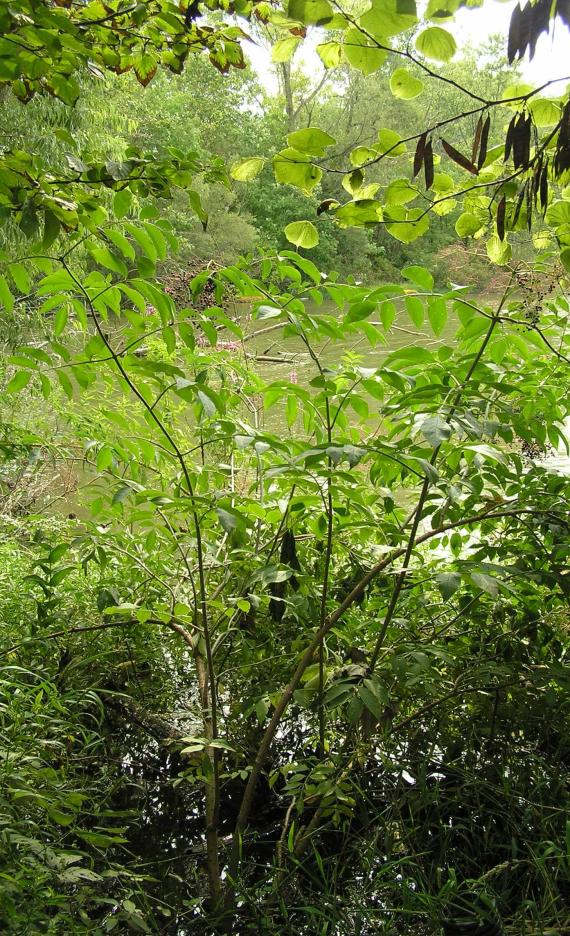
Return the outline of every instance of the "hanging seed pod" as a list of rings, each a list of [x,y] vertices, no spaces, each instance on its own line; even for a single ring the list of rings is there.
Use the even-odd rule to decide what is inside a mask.
[[[539,191],[540,205],[543,212],[545,212],[548,205],[548,167],[546,164],[541,172],[540,178]]]
[[[487,154],[489,134],[491,123],[491,117],[488,115],[483,125],[481,136],[479,154],[477,162],[477,166],[479,170],[482,168],[485,162]]]
[[[434,180],[434,167],[433,152],[431,140],[429,140],[426,144],[424,152],[424,167],[425,183],[426,191],[430,189]]]
[[[516,123],[513,130],[512,146],[513,156],[513,161],[515,169],[523,168],[524,169],[528,168],[530,159],[530,150],[532,123],[530,116],[526,116],[521,114]]]
[[[560,122],[556,151],[554,159],[554,168],[555,174],[557,177],[570,167],[570,101],[565,105]]]
[[[442,146],[449,157],[461,167],[473,174],[478,175],[478,168],[466,157],[446,141],[442,138]]]
[[[527,4],[526,11],[530,21],[529,28],[530,35],[529,44],[529,59],[533,58],[536,50],[536,46],[538,39],[543,32],[548,32],[552,5],[551,0],[539,0],[533,5]]]
[[[524,57],[528,47],[529,50],[529,58],[532,59],[535,53],[537,41],[541,34],[548,31],[552,6],[551,0],[538,0],[534,4],[529,1],[523,9],[518,3],[512,13],[509,30],[507,54],[509,63],[512,64],[515,59]],[[557,4],[555,12],[559,13],[559,4]]]
[[[526,192],[527,227],[530,234],[532,226],[532,190],[530,185],[528,185]]]
[[[535,207],[536,208],[541,174],[543,165],[542,153],[535,164],[534,167],[532,182],[532,188]]]
[[[522,39],[523,17],[523,13],[519,3],[512,12],[509,28],[508,43],[507,53],[509,64],[513,63],[515,59],[523,55],[526,45],[523,45]]]
[[[496,223],[497,227],[497,233],[501,241],[503,241],[505,237],[505,225],[506,203],[506,197],[503,195],[498,204],[497,209]]]
[[[506,135],[505,140],[505,146],[504,161],[507,162],[511,154],[512,147],[513,141],[514,130],[517,119],[516,114],[511,120],[508,126]]]
[[[413,170],[413,177],[415,178],[419,173],[423,164],[427,140],[427,134],[424,133],[418,140],[414,157]]]

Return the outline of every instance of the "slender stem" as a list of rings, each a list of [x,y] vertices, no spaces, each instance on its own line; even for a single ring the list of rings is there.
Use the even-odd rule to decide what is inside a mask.
[[[90,295],[70,268],[65,258],[60,258],[61,263],[84,297],[99,335],[110,354],[116,367],[132,392],[141,403],[159,430],[167,440],[180,467],[190,500],[196,540],[200,610],[200,623],[203,634],[206,653],[206,666],[202,672],[202,660],[195,648],[194,653],[200,687],[205,734],[213,741],[218,737],[217,710],[217,690],[209,624],[202,537],[199,517],[193,505],[194,491],[187,464],[172,434],[129,376],[120,357],[112,346],[108,337],[102,328]],[[212,768],[212,780],[205,778],[206,800],[206,832],[208,873],[212,903],[215,911],[220,907],[221,895],[217,827],[219,804],[219,751],[215,748],[209,748],[208,754]]]

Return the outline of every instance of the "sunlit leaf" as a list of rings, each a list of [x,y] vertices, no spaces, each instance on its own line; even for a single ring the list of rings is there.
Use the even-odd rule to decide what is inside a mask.
[[[457,48],[455,40],[451,33],[438,26],[426,28],[416,39],[416,47],[420,53],[427,58],[442,62],[448,62],[455,54]]]
[[[395,97],[405,100],[410,100],[421,94],[424,89],[423,83],[417,78],[406,68],[400,67],[393,72],[390,81],[390,89]]]

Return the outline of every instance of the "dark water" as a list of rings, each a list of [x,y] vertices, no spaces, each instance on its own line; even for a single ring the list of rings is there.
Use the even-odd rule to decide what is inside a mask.
[[[418,346],[432,350],[444,344],[452,344],[458,325],[456,316],[450,311],[445,328],[439,336],[435,337],[427,322],[418,330],[404,313],[398,315],[387,335],[379,328],[380,341],[373,347],[364,333],[348,335],[344,342],[328,340],[313,348],[323,366],[338,366],[344,355],[349,354],[358,356],[360,365],[371,368],[379,368],[390,353],[405,347]],[[262,332],[256,337],[246,341],[246,348],[257,355],[259,359],[255,365],[256,371],[267,381],[288,380],[293,372],[300,384],[305,385],[316,374],[316,367],[301,340],[293,336],[284,338],[281,334],[283,325],[273,326],[263,322],[249,322],[246,328],[247,335]],[[341,314],[333,303],[323,303],[320,307],[307,305],[307,311],[316,317],[320,314],[332,314],[341,318]],[[283,357],[283,364],[272,359]],[[373,318],[369,324],[376,324]],[[263,360],[269,356],[271,361]]]

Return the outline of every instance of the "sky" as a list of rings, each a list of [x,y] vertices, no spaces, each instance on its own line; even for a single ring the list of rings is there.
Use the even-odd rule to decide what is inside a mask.
[[[481,45],[491,36],[499,33],[505,36],[505,48],[511,14],[518,0],[485,0],[483,7],[471,9],[464,8],[458,12],[454,20],[449,22],[446,27],[453,33],[460,48],[468,44],[475,46]],[[570,32],[562,22],[556,20],[553,34],[540,36],[533,62],[528,62],[528,54],[520,65],[523,79],[533,86],[539,86],[554,78],[566,78],[570,82]],[[271,92],[277,91],[277,82],[273,71],[269,52],[259,46],[249,45],[248,55],[254,68],[266,89]],[[309,73],[323,74],[320,61],[312,50],[317,41],[323,41],[323,38],[315,38],[321,32],[313,30],[313,38],[306,41],[301,51],[297,53],[296,62],[300,61]],[[562,83],[546,92],[554,96],[561,93],[566,84]]]

